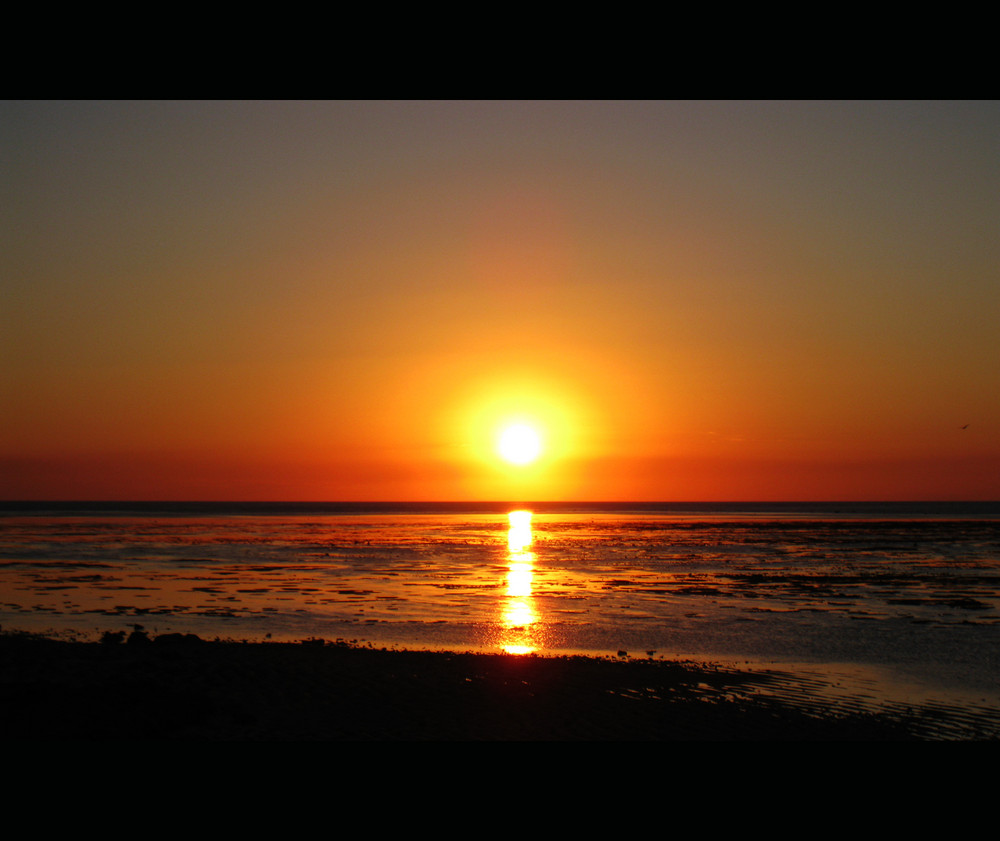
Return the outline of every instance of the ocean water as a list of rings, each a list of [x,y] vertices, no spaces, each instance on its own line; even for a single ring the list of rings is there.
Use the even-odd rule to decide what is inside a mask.
[[[676,658],[814,669],[885,695],[919,691],[1000,706],[1000,503],[660,504],[442,504],[6,503],[0,503],[0,628],[88,639],[140,625],[151,634],[185,631],[207,639],[288,640],[319,638],[393,647]]]

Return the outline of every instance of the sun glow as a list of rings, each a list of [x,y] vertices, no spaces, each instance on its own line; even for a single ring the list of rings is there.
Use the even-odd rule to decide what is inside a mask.
[[[498,451],[504,459],[514,464],[528,464],[536,460],[541,453],[541,440],[536,430],[524,423],[518,423],[506,427],[500,436],[498,443]]]
[[[460,476],[461,494],[470,498],[493,499],[547,500],[565,498],[578,490],[580,465],[595,452],[595,431],[603,429],[605,419],[583,390],[573,389],[571,377],[507,375],[484,369],[481,374],[456,387],[455,394],[441,405],[448,414],[442,416],[448,443],[442,443],[442,453],[447,452]],[[513,428],[526,428],[530,431],[515,432]]]

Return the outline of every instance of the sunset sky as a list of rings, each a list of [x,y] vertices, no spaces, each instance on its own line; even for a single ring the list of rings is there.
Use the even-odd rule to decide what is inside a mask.
[[[295,500],[1000,500],[1000,102],[966,102],[8,102],[0,103],[0,499]],[[511,465],[496,452],[503,427],[518,420],[536,431],[542,452],[534,462]]]

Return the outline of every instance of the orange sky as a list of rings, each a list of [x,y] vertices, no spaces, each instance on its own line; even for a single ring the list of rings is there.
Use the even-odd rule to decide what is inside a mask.
[[[0,105],[4,188],[0,328],[0,497],[8,499],[628,500],[1000,499],[1000,278],[1000,160],[1000,105],[993,103],[416,102],[346,103],[7,102]],[[546,441],[537,463],[515,468],[497,458],[494,439],[504,418],[531,418]]]

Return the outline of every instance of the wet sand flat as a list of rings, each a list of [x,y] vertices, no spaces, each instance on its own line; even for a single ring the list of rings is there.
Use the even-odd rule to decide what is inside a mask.
[[[141,632],[118,642],[71,642],[21,634],[0,634],[0,736],[5,740],[231,740],[246,741],[491,740],[896,741],[941,739],[996,740],[1000,735],[1000,714],[961,715],[959,711],[897,706],[872,710],[782,691],[781,673],[738,671],[705,664],[651,660],[383,650],[309,640],[297,643],[206,642],[192,635],[169,634],[153,638]]]

